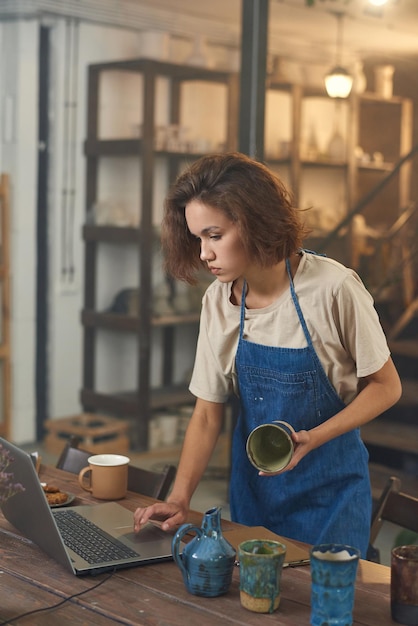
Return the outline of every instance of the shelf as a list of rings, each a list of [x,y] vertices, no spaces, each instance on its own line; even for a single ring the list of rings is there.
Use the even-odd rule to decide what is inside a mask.
[[[92,241],[114,243],[138,243],[139,237],[139,229],[131,227],[121,227],[108,225],[104,226],[91,224],[85,226],[84,224],[82,233],[84,241]]]
[[[314,159],[302,159],[301,162],[302,165],[308,167],[334,168],[343,169],[347,168],[348,166],[347,162],[333,159],[329,159],[324,157],[325,158],[318,159],[312,160]]]
[[[357,166],[359,170],[363,171],[388,172],[392,171],[394,167],[392,163],[384,163],[378,164],[371,162],[369,163],[358,163]]]
[[[134,316],[110,313],[104,313],[84,310],[81,315],[82,322],[85,327],[99,328],[125,332],[137,332],[139,324],[139,319]],[[185,325],[199,322],[200,317],[199,313],[189,313],[191,314],[174,315],[157,317],[153,317],[150,324],[154,327],[174,326]]]
[[[406,99],[400,96],[393,96],[390,98],[384,98],[380,95],[373,92],[364,92],[358,96],[360,100],[366,103],[374,103],[394,105],[400,105],[404,103]]]
[[[102,393],[86,389],[82,389],[80,398],[83,406],[88,407],[92,410],[119,414],[136,418],[138,417],[139,407],[138,394],[135,392],[117,392],[110,394]],[[187,385],[175,385],[177,386],[164,387],[149,390],[151,394],[150,407],[151,410],[159,410],[168,407],[194,402],[194,397],[188,390]]]
[[[167,315],[159,317],[154,317],[152,320],[152,325],[157,327],[166,326],[174,326],[194,324],[198,324],[200,320],[200,313],[195,313],[181,314]]]
[[[314,85],[310,86],[304,87],[304,97],[309,98],[320,98],[329,99],[329,97],[326,91],[325,86],[312,86]]]
[[[294,88],[295,84],[285,80],[281,80],[273,77],[269,77],[267,80],[267,89],[290,92],[290,91]]]
[[[142,140],[139,138],[134,138],[130,139],[119,139],[109,140],[89,139],[84,142],[84,152],[86,156],[138,156],[142,150]]]
[[[206,153],[200,152],[184,151],[162,150],[156,150],[154,151],[157,156],[162,156],[167,158],[171,158],[179,160],[184,159],[198,159],[201,157],[205,156]]]
[[[274,165],[290,165],[291,163],[291,158],[289,157],[274,157],[266,156],[266,160],[269,164]]]
[[[143,143],[141,138],[122,138],[120,139],[89,139],[84,142],[84,152],[86,156],[95,157],[118,156],[123,157],[136,156],[140,156],[142,152]],[[179,151],[156,149],[154,151],[155,155],[178,160],[185,159],[197,159],[205,154],[204,152],[187,151],[183,150]]]
[[[94,64],[90,65],[91,71],[124,71],[137,73],[140,72],[146,72],[157,75],[166,76],[179,81],[192,81],[229,82],[231,78],[232,73],[227,71],[215,70],[197,66],[183,65],[143,58],[132,59]]]
[[[302,159],[301,162],[302,165],[308,167],[317,167],[340,168],[347,168],[349,164],[345,161],[341,161],[324,158],[315,160],[309,159]],[[392,163],[385,163],[377,164],[372,162],[364,163],[359,162],[357,165],[358,169],[364,171],[390,172],[394,167]]]

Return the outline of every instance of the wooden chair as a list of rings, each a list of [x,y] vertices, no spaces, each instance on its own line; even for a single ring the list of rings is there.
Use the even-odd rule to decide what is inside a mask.
[[[161,500],[165,499],[172,485],[176,472],[176,467],[168,464],[164,466],[161,472],[153,471],[138,467],[130,464],[128,468],[128,490],[155,498]],[[80,441],[77,437],[72,437],[66,444],[57,462],[56,467],[65,471],[78,474],[82,468],[88,466],[88,458],[94,453],[78,448]]]
[[[400,527],[418,535],[418,499],[410,495],[400,491],[401,485],[401,481],[396,477],[390,477],[374,509],[371,522],[370,543],[367,558],[372,561],[380,562],[380,557],[379,552],[373,545],[378,535],[384,521],[390,522]]]

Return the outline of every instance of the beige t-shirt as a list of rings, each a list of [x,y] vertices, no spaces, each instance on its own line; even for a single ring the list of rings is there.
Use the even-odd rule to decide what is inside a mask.
[[[303,253],[294,280],[295,291],[317,355],[330,381],[340,398],[347,404],[356,396],[358,389],[358,379],[376,372],[386,363],[390,354],[386,340],[371,296],[356,273],[330,258]],[[231,390],[236,388],[235,358],[239,336],[240,306],[233,305],[230,300],[232,283],[225,283],[215,280],[208,288],[203,298],[199,335],[194,367],[189,389],[197,397],[214,402],[222,403],[227,400]],[[275,347],[303,348],[307,343],[291,295],[290,288],[273,303],[263,309],[245,309],[244,338],[252,342]]]

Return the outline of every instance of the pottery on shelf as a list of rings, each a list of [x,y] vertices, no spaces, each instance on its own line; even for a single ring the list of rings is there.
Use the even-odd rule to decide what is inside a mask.
[[[394,66],[390,65],[380,65],[375,67],[374,71],[375,73],[375,92],[383,98],[388,99],[392,98],[393,92],[393,82]]]
[[[356,61],[354,65],[353,76],[353,84],[352,89],[354,93],[360,94],[365,92],[367,87],[367,80],[366,76],[364,72],[364,65],[362,61]]]
[[[188,65],[204,67],[208,68],[212,66],[212,63],[208,53],[207,42],[205,35],[197,34],[194,39],[192,50],[189,56],[185,59],[185,63]]]
[[[331,137],[327,147],[327,154],[331,159],[341,161],[345,159],[346,153],[346,146],[345,141],[340,131],[336,129]]]

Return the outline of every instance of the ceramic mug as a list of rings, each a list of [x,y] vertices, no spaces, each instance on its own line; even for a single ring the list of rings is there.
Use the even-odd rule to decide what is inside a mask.
[[[242,606],[248,610],[260,613],[271,613],[278,608],[280,601],[280,588],[281,576],[287,547],[279,542],[270,540],[255,539],[246,541],[238,545],[238,550],[240,577],[240,601]]]
[[[418,545],[404,545],[392,549],[391,554],[391,609],[392,619],[400,624],[411,625],[418,625]]]
[[[83,489],[92,493],[95,498],[106,500],[117,500],[125,497],[127,492],[128,476],[128,466],[130,459],[126,456],[115,454],[100,454],[90,456],[88,459],[89,466],[82,469],[79,474],[79,483]],[[85,478],[88,473],[88,484]]]
[[[330,543],[313,546],[310,551],[311,577],[311,618],[310,625],[315,626],[325,626],[329,624],[336,626],[347,626],[353,624],[352,613],[354,604],[355,588],[355,582],[360,555],[360,551],[356,548],[348,545]]]
[[[290,434],[295,432],[293,428],[289,423],[279,420],[273,421],[275,422],[260,425],[251,431],[247,439],[246,446],[247,455],[251,463],[260,471],[267,473],[274,473],[283,470],[289,463],[293,456],[294,448],[294,444]]]

